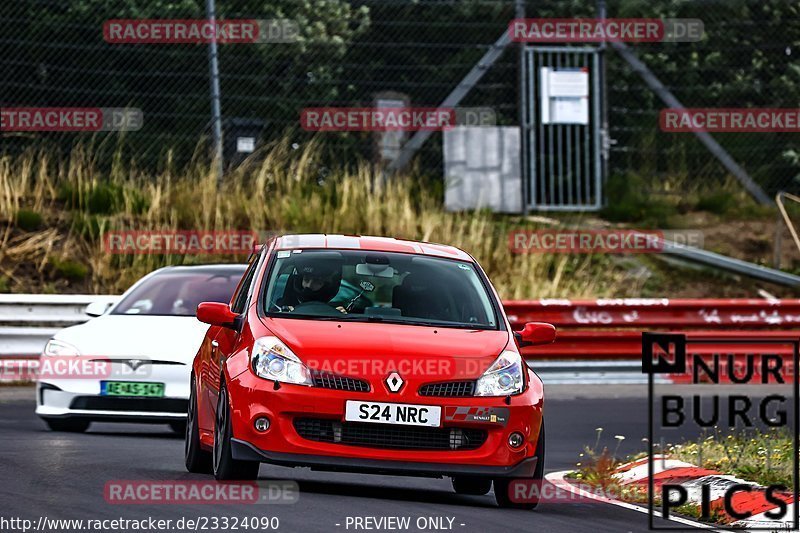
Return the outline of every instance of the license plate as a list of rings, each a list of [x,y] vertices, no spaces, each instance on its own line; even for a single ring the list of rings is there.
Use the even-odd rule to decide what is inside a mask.
[[[345,421],[392,424],[419,426],[439,427],[441,418],[441,407],[437,406],[416,405],[375,402],[346,401]]]
[[[110,396],[152,397],[164,397],[164,383],[134,382],[112,381],[101,381],[101,395]]]

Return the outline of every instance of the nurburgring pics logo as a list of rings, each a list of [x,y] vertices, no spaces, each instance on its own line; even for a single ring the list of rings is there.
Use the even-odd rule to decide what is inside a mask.
[[[667,246],[678,244],[683,246],[703,247],[703,233],[699,231],[671,231],[649,230],[578,230],[544,229],[542,230],[513,230],[509,232],[509,247],[513,253],[617,253],[622,254],[645,253],[662,253]]]
[[[800,132],[800,109],[765,108],[761,109],[735,108],[669,108],[660,110],[659,119],[660,129],[665,132],[716,132],[720,133],[739,132],[788,132],[795,133]]]
[[[463,108],[433,107],[352,107],[320,107],[303,109],[300,118],[301,127],[308,131],[430,131],[449,130],[459,126],[496,126],[496,115],[492,109],[485,107]]]
[[[764,529],[773,530],[792,524],[798,528],[798,508],[786,502],[798,500],[798,454],[797,415],[796,406],[799,376],[794,371],[790,381],[788,367],[797,368],[800,341],[796,339],[723,337],[699,340],[688,338],[685,334],[644,332],[642,336],[642,369],[648,376],[648,503],[651,529],[682,530],[686,528],[655,526],[655,508],[659,507],[661,517],[667,521],[684,504],[696,505],[702,521],[712,520],[712,515],[723,515],[732,528]],[[761,432],[786,430],[794,436],[792,458],[792,488],[776,482],[763,487],[728,476],[705,475],[683,482],[655,479],[658,473],[666,469],[667,442],[675,443],[687,435],[711,433],[725,449],[729,462],[723,464],[732,469],[743,451],[727,450],[728,438],[733,438],[733,433]],[[663,394],[656,394],[655,375],[667,376]],[[769,456],[774,450],[766,448],[766,465],[769,470]],[[659,454],[653,449],[657,445],[661,448]],[[725,526],[715,526],[719,529],[730,529]]]
[[[621,18],[601,19],[528,18],[526,19],[514,19],[509,24],[508,30],[511,40],[515,42],[548,43],[570,43],[579,42],[583,43],[604,42],[696,42],[702,40],[704,29],[703,21],[696,19],[628,19]]]
[[[105,22],[103,26],[103,36],[105,41],[112,44],[205,44],[213,42],[220,44],[285,43],[297,42],[300,35],[299,26],[295,21],[284,19],[261,20],[249,19],[211,21],[203,19],[113,19]]]
[[[141,110],[136,108],[56,107],[2,107],[0,111],[0,132],[22,132],[45,131],[57,132],[80,131],[138,131],[143,125],[143,115]]]

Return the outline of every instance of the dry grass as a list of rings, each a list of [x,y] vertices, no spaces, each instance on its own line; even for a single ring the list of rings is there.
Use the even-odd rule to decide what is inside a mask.
[[[514,255],[508,249],[508,229],[521,222],[483,212],[450,213],[443,211],[440,198],[411,176],[401,176],[384,183],[377,170],[366,164],[356,165],[352,170],[334,169],[324,172],[317,160],[319,151],[313,144],[301,150],[282,142],[265,149],[225,178],[219,191],[209,165],[198,162],[178,171],[167,161],[159,173],[148,173],[117,157],[108,170],[101,172],[88,149],[75,149],[67,160],[56,160],[46,153],[29,153],[19,157],[0,157],[0,218],[3,222],[0,255],[0,274],[10,281],[10,289],[17,292],[31,290],[24,280],[39,275],[45,290],[70,290],[69,286],[47,274],[54,261],[74,260],[90,268],[83,290],[119,293],[144,273],[168,264],[239,261],[244,257],[214,256],[112,255],[103,252],[102,233],[113,229],[168,230],[185,229],[352,233],[390,236],[451,244],[471,252],[481,263],[504,298],[620,296],[633,293],[637,288],[626,283],[624,270],[615,266],[607,256],[530,254]],[[33,233],[14,227],[14,216],[23,207],[43,214],[45,227]]]

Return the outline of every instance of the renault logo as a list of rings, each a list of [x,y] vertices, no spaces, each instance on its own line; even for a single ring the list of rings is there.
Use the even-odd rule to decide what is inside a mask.
[[[391,372],[387,378],[386,378],[385,382],[390,392],[397,393],[403,386],[404,382],[400,375],[396,372]]]

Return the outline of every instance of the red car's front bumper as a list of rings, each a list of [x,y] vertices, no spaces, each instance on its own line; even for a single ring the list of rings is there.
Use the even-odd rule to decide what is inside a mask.
[[[377,383],[371,383],[371,392],[353,392],[283,384],[276,391],[272,382],[257,377],[248,370],[229,380],[228,389],[232,413],[233,453],[236,459],[258,461],[289,466],[307,466],[316,469],[362,472],[391,472],[401,474],[426,476],[461,475],[532,477],[536,462],[536,445],[542,422],[543,394],[541,381],[530,371],[529,386],[525,392],[510,399],[490,397],[440,397],[422,396],[417,393],[420,383],[412,380],[398,393],[390,393]],[[343,420],[346,400],[353,400],[442,406],[442,428],[485,430],[483,443],[472,449],[414,449],[394,440],[391,446],[317,441],[301,436],[295,426],[295,419],[316,420],[324,423],[353,424]],[[456,407],[461,414],[468,408],[492,408],[494,412],[508,413],[505,422],[466,421],[453,416]],[[509,434],[519,431],[525,438],[524,446],[514,449],[508,443]],[[269,417],[270,427],[265,433],[255,430],[254,421],[260,417]],[[369,424],[370,429],[384,424]]]

